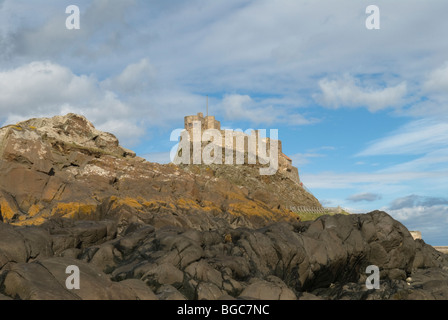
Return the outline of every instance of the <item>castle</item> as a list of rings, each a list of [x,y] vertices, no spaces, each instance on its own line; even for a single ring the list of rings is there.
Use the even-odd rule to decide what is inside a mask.
[[[210,140],[208,142],[214,143],[222,148],[222,153],[223,159],[226,155],[226,149],[233,151],[232,154],[239,153],[244,155],[245,163],[250,163],[247,160],[251,153],[254,152],[259,155],[257,143],[254,150],[249,149],[250,143],[251,135],[239,131],[227,130],[222,130],[220,122],[216,120],[214,116],[205,116],[200,112],[196,115],[185,116],[184,121],[184,126],[192,145],[195,141],[194,129],[200,124],[201,133],[209,129],[213,129],[220,133],[223,140],[219,142]],[[278,173],[282,174],[298,184],[302,185],[299,178],[298,169],[292,165],[292,160],[282,152],[282,144],[280,140],[275,140],[265,136],[262,140],[266,145],[266,149],[270,151],[271,141],[275,141],[278,147],[277,153],[278,157]],[[200,140],[202,150],[204,147],[204,140]],[[254,131],[258,135],[259,129]]]

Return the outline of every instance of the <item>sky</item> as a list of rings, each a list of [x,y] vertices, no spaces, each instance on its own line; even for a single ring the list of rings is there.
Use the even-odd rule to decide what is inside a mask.
[[[176,142],[170,141],[171,131],[183,127],[183,117],[206,111],[206,95],[209,100],[209,113],[221,121],[223,127],[235,129],[277,129],[284,151],[298,168],[301,180],[325,207],[341,206],[356,214],[383,209],[411,230],[421,230],[423,239],[431,245],[448,245],[448,43],[446,39],[448,2],[443,0],[337,0],[170,0],[85,0],[81,1],[25,0],[0,0],[0,126],[35,117],[48,117],[72,112],[84,115],[99,129],[115,134],[123,145],[150,161],[169,163],[169,152]],[[75,4],[80,10],[80,29],[67,29],[66,21],[71,15],[65,8]],[[379,9],[379,30],[365,27],[372,13],[365,10],[372,3]]]

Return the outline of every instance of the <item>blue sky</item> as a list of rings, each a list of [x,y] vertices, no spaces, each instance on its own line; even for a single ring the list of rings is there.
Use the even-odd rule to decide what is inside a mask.
[[[446,40],[448,1],[382,0],[313,0],[216,0],[164,1],[122,0],[46,1],[0,0],[0,126],[32,117],[49,116],[71,112],[83,114],[99,129],[114,133],[123,145],[152,161],[166,162],[174,143],[169,140],[171,130],[183,127],[183,116],[205,111],[205,95],[209,96],[210,112],[227,128],[278,129],[284,151],[299,169],[302,181],[325,206],[342,206],[354,212],[366,212],[377,209],[385,210],[412,230],[420,230],[426,243],[448,246],[448,44]],[[67,30],[65,7],[76,4],[80,9],[81,30]],[[376,4],[380,10],[380,30],[368,30],[365,26],[366,6]]]

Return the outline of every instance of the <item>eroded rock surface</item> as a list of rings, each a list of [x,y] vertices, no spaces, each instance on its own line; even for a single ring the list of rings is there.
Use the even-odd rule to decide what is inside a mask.
[[[323,216],[312,222],[300,222],[288,208],[292,206],[319,206],[318,201],[299,186],[280,176],[261,177],[253,175],[256,167],[218,167],[159,165],[137,157],[132,151],[122,148],[113,135],[97,131],[83,116],[70,115],[45,119],[33,119],[0,129],[0,299],[214,299],[448,299],[448,262],[446,256],[420,240],[414,240],[406,228],[384,212],[376,211],[367,214]],[[381,273],[380,289],[366,289],[366,268],[369,264],[378,266]],[[74,265],[80,269],[80,289],[69,290],[66,286],[66,267]]]
[[[200,230],[176,226],[155,227],[144,223],[131,223],[118,237],[116,223],[100,221],[72,221],[63,228],[58,221],[50,221],[39,227],[13,226],[0,223],[1,293],[5,297],[27,299],[292,299],[447,299],[448,260],[446,256],[419,240],[414,240],[405,227],[384,212],[375,211],[368,214],[324,216],[312,222],[279,222],[257,229],[241,227],[235,229],[229,224],[217,230]],[[81,270],[82,290],[67,290],[64,283],[67,277],[64,269],[69,265],[77,265]],[[377,265],[380,269],[380,289],[367,290],[365,283],[367,276],[365,270],[368,265]]]

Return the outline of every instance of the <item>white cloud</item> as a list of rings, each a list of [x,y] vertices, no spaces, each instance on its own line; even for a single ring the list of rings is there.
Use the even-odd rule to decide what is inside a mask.
[[[437,119],[423,119],[419,120],[415,120],[400,128],[386,137],[373,142],[372,144],[358,154],[358,156],[386,155],[410,155],[423,154],[435,150],[448,147],[448,122]]]
[[[322,146],[320,147],[310,149],[303,153],[297,153],[289,156],[292,160],[294,166],[299,167],[299,168],[308,164],[312,162],[312,159],[320,158],[324,158],[328,155],[322,152],[328,151],[332,151],[336,150],[336,148],[332,146]]]
[[[434,222],[437,217],[442,219],[440,221],[445,222],[443,219],[448,215],[448,207],[445,205],[438,205],[434,206],[418,206],[406,207],[398,209],[386,209],[388,213],[392,215],[400,221],[407,222],[411,220],[415,220],[417,218],[431,218],[431,225],[434,225]],[[446,224],[444,222],[444,230],[446,228]],[[414,224],[418,225],[420,224],[416,224],[414,221]]]
[[[416,159],[395,165],[381,170],[381,172],[397,172],[420,171],[432,171],[443,170],[448,168],[448,147],[443,149],[437,150],[429,152],[421,157],[419,157]]]
[[[407,91],[407,86],[405,82],[400,83],[398,85],[381,89],[369,87],[362,87],[355,77],[345,75],[345,77],[333,80],[325,78],[320,80],[318,83],[322,94],[315,95],[314,98],[324,106],[337,109],[337,108],[346,107],[356,108],[361,107],[367,107],[369,111],[373,112],[390,107],[398,107],[402,105]]]
[[[292,160],[294,166],[300,167],[310,163],[312,158],[319,158],[324,157],[327,155],[316,153],[297,153],[295,154],[290,156],[290,157]]]
[[[411,116],[416,118],[437,117],[441,117],[446,118],[448,115],[448,95],[442,93],[438,94],[433,93],[429,94],[421,93],[422,101],[417,102],[413,104],[408,108],[400,111],[396,114],[403,116]]]
[[[195,114],[202,109],[197,107],[205,103],[205,98],[175,87],[171,88],[161,88],[152,85],[154,75],[152,67],[145,58],[136,63],[132,63],[117,74],[100,82],[94,75],[77,75],[67,67],[48,61],[35,61],[16,68],[0,72],[0,125],[4,125],[14,123],[34,117],[48,117],[71,112],[84,115],[100,130],[111,132],[117,136],[122,144],[131,147],[135,146],[146,133],[149,125],[158,128],[173,128],[183,126],[183,116],[190,114]]]
[[[372,202],[378,200],[379,200],[383,197],[381,195],[373,193],[361,193],[359,194],[355,194],[348,197],[347,200],[354,202],[358,202],[365,201]]]
[[[443,205],[448,206],[448,198],[438,197],[423,196],[415,195],[409,195],[409,196],[398,198],[392,201],[389,207],[390,210],[397,210],[406,208],[421,207],[429,207]]]
[[[423,240],[431,245],[446,245],[447,241],[446,236],[446,230],[448,227],[448,222],[447,218],[448,214],[448,206],[444,205],[438,205],[434,206],[420,206],[401,208],[403,209],[391,210],[385,209],[390,215],[405,225],[410,230],[421,231]]]
[[[120,119],[112,118],[107,120],[99,125],[97,125],[97,129],[108,132],[113,132],[116,136],[121,138],[120,142],[123,144],[124,143],[130,147],[137,145],[140,141],[139,142],[140,138],[144,136],[146,132],[144,126],[137,124],[139,123],[130,119]]]
[[[314,119],[308,119],[299,113],[290,106],[285,107],[280,99],[275,99],[276,105],[271,104],[272,100],[271,98],[254,100],[249,95],[231,94],[226,94],[223,98],[218,108],[223,112],[226,119],[231,120],[241,120],[249,121],[255,124],[265,124],[270,125],[276,123],[291,125],[306,125],[318,122],[320,120]],[[278,105],[283,106],[283,108],[278,106]]]
[[[58,113],[59,108],[63,103],[78,102],[82,102],[84,97],[95,101],[98,97],[98,90],[96,87],[96,80],[88,76],[75,76],[69,69],[50,62],[33,62],[14,69],[0,72],[0,107],[2,113],[23,115],[27,115],[33,113]]]
[[[229,119],[235,120],[240,119],[256,119],[259,112],[250,111],[249,109],[253,108],[254,102],[249,95],[245,95],[234,94],[230,95],[226,95],[223,99],[222,104],[222,108],[225,112],[225,116]]]
[[[338,74],[342,72],[387,73],[399,74],[401,78],[413,79],[438,61],[443,54],[432,59],[413,61],[422,48],[431,55],[435,49],[445,53],[448,45],[443,41],[447,24],[444,18],[447,4],[440,1],[429,6],[417,1],[408,0],[382,4],[382,9],[389,14],[382,17],[387,32],[366,34],[365,24],[365,5],[346,0],[335,1],[247,0],[209,1],[193,0],[186,3],[179,1],[121,1],[101,0],[81,1],[79,5],[82,13],[81,28],[78,32],[67,32],[64,27],[65,19],[64,7],[47,0],[34,3],[28,1],[6,0],[5,5],[8,9],[1,18],[8,18],[8,38],[14,48],[13,56],[27,60],[34,59],[47,59],[71,67],[75,65],[85,73],[92,68],[100,69],[107,74],[111,69],[117,74],[117,69],[148,56],[155,62],[171,85],[178,81],[188,85],[201,86],[200,90],[212,92],[233,92],[237,90],[248,92],[292,93],[304,88],[314,88],[316,75],[329,74]],[[437,21],[437,27],[428,24],[413,26],[411,21]],[[409,29],[416,41],[395,41],[409,37]],[[18,16],[15,21],[11,16]],[[383,102],[376,103],[381,107]]]
[[[321,172],[316,174],[310,173],[302,173],[301,178],[308,187],[312,189],[341,189],[354,188],[369,185],[375,185],[379,188],[386,186],[400,185],[417,181],[421,182],[425,180],[429,180],[433,183],[440,181],[446,184],[448,177],[448,170],[443,171],[431,172],[420,172],[416,171],[412,172],[390,172],[386,173],[382,172],[349,172],[345,173],[325,172]]]
[[[130,64],[124,69],[122,73],[115,77],[107,79],[101,83],[103,87],[116,92],[121,92],[127,94],[135,94],[143,92],[145,90],[150,90],[150,85],[153,85],[155,81],[156,73],[155,69],[149,62],[147,58],[141,60],[137,63]]]
[[[144,129],[139,125],[139,116],[132,116],[132,107],[123,102],[111,91],[102,89],[97,79],[93,76],[77,75],[67,68],[47,61],[37,61],[0,73],[0,111],[5,117],[3,124],[8,124],[33,117],[50,116],[72,112],[84,115],[100,129],[114,133],[126,142],[134,141],[144,134]]]
[[[446,95],[448,91],[448,62],[445,62],[442,66],[432,71],[429,75],[426,80],[423,84],[423,89],[427,92],[434,92],[432,93],[442,92]]]
[[[65,28],[65,21],[68,16],[65,12],[65,8],[72,3],[66,2],[59,2],[56,6],[53,1],[44,0],[34,3],[27,1],[16,1],[6,0],[0,11],[6,11],[9,24],[7,35],[11,40],[12,54],[20,58],[31,56],[33,60],[51,60],[64,64],[68,61],[78,62],[83,59],[85,64],[98,63],[103,61],[107,54],[111,63],[111,55],[115,52],[127,49],[124,44],[128,35],[133,31],[125,18],[130,9],[135,8],[136,1],[132,0],[113,1],[109,0],[84,0],[76,2],[81,12],[80,18],[81,28],[75,31]]]
[[[411,230],[416,230],[421,231],[423,240],[433,245],[446,245],[446,229],[448,226],[448,198],[413,195],[409,195],[409,196],[397,198],[392,201],[389,206],[382,208],[390,214],[396,219],[402,222]]]
[[[448,115],[448,61],[445,61],[443,64],[434,69],[427,75],[423,76],[424,80],[419,83],[419,88],[417,88],[416,96],[420,99],[414,103],[400,114],[405,115],[410,115],[416,117],[442,117],[446,118]]]

